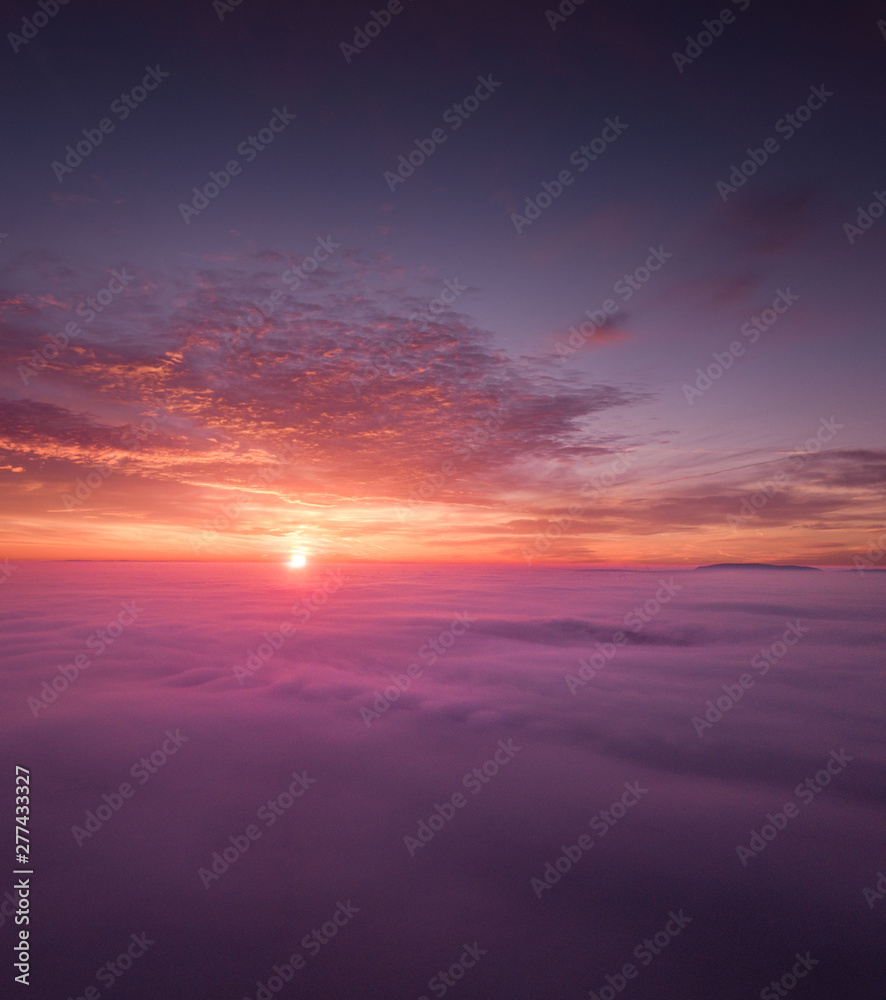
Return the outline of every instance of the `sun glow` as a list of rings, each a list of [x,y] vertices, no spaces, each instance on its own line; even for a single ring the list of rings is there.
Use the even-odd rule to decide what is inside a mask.
[[[305,566],[307,562],[307,558],[305,554],[301,552],[296,551],[291,554],[289,561],[289,565],[292,567],[301,568]]]

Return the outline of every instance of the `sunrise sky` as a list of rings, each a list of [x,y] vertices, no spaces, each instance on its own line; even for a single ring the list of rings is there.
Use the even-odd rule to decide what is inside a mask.
[[[847,231],[886,188],[882,123],[886,41],[872,3],[826,9],[731,2],[732,20],[693,61],[674,59],[717,13],[711,4],[583,6],[552,24],[542,3],[513,15],[510,2],[445,8],[410,0],[354,54],[355,30],[371,21],[371,4],[210,4],[69,3],[27,40],[10,39],[32,7],[4,13],[3,85],[6,183],[0,195],[0,352],[0,559],[285,560],[294,550],[322,560],[559,562],[637,564],[761,561],[847,566],[883,528],[884,217]],[[732,192],[725,185],[752,149],[763,162]],[[719,353],[725,372],[703,380]]]

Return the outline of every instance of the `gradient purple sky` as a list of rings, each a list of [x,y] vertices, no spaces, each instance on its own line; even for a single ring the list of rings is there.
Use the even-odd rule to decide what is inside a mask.
[[[67,4],[35,38],[3,58],[4,130],[11,139],[0,209],[2,364],[0,403],[1,554],[14,558],[280,559],[296,548],[326,559],[691,563],[732,560],[849,564],[883,526],[883,347],[885,219],[850,240],[843,228],[886,187],[881,129],[886,45],[871,2],[809,14],[804,4],[734,4],[735,21],[681,73],[672,58],[713,14],[705,4],[581,6],[552,31],[543,7],[409,4],[349,63],[340,48],[370,16],[364,5],[261,5],[248,2],[219,18],[210,4]],[[180,206],[234,157],[243,169],[207,207],[184,222]],[[780,148],[725,202],[716,185],[772,135]],[[437,127],[447,139],[392,192],[383,175]],[[521,233],[512,218],[565,168],[574,181]],[[608,299],[618,306],[609,322],[564,357],[556,346]],[[51,166],[105,117],[114,127],[70,173]],[[746,351],[690,403],[685,389],[737,340]],[[112,102],[141,83],[148,66],[169,74],[122,121]],[[628,125],[582,173],[570,154],[602,134],[608,119]],[[776,124],[821,87],[832,94],[789,139]],[[781,290],[797,300],[753,342],[741,329],[770,305]],[[318,237],[339,245],[294,291],[282,277],[316,250]],[[456,130],[444,116],[489,77],[500,84]],[[237,150],[266,126],[277,108],[296,116],[261,152]],[[617,283],[646,264],[651,247],[671,256],[628,297]],[[89,323],[83,304],[107,287],[114,271],[132,278]],[[57,357],[47,337],[79,324]],[[286,293],[264,317],[258,306],[276,291]],[[31,8],[4,15],[11,32]],[[416,318],[446,291],[441,312]]]

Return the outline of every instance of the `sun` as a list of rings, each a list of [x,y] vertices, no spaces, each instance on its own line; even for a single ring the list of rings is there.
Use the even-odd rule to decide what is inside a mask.
[[[291,554],[289,565],[293,567],[300,568],[304,567],[307,562],[307,558],[305,554],[301,552],[296,551]]]

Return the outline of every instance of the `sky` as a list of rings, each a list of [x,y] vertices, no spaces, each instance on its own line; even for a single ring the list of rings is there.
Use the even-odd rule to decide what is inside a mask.
[[[846,566],[881,533],[886,466],[882,415],[886,150],[882,129],[886,28],[881,7],[867,1],[815,10],[798,3],[577,4],[429,3],[265,3],[73,2],[47,13],[19,1],[3,12],[2,126],[8,138],[0,205],[0,497],[0,557],[26,559],[272,560],[297,551],[323,561],[645,564],[764,561]]]

